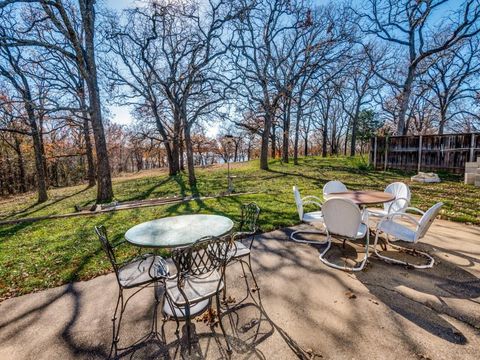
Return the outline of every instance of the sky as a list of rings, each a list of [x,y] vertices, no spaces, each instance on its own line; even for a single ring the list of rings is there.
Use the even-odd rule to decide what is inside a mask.
[[[130,124],[132,122],[131,109],[129,106],[122,106],[110,105],[109,109],[111,113],[111,120],[116,123],[124,125]],[[128,7],[145,2],[145,0],[103,0],[107,7],[120,11]],[[455,0],[447,2],[442,11],[438,11],[436,15],[440,17],[435,20],[440,20],[444,11],[452,10],[458,8],[462,4],[463,0]],[[218,131],[218,124],[210,127],[207,136],[211,136],[214,137]],[[319,5],[326,4],[337,0],[312,0],[314,4]],[[353,4],[361,2],[363,0],[351,0]]]
[[[111,120],[116,123],[123,125],[127,125],[132,122],[131,109],[129,106],[123,106],[111,105],[108,107],[111,113]],[[104,2],[109,8],[121,11],[121,10],[133,5],[144,2],[145,1],[139,0],[104,0]],[[209,128],[207,136],[215,136],[219,129],[218,130],[218,124]],[[330,2],[330,0],[313,0],[317,4],[324,4]]]

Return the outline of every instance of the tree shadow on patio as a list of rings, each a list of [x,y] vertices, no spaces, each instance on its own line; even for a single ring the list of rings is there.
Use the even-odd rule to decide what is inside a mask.
[[[117,359],[156,359],[160,358],[167,359],[199,359],[242,358],[263,359],[267,358],[259,346],[277,332],[281,338],[293,353],[289,357],[295,357],[301,359],[311,359],[310,355],[303,349],[281,328],[270,319],[260,301],[259,303],[253,302],[244,303],[230,309],[221,314],[221,319],[226,329],[228,339],[234,351],[230,357],[226,351],[225,340],[217,324],[211,327],[198,320],[192,322],[192,345],[189,353],[187,342],[186,325],[182,325],[178,337],[173,330],[175,326],[174,321],[167,321],[162,329],[161,337],[146,340],[126,349],[119,355]]]
[[[480,280],[461,266],[445,260],[436,258],[436,265],[431,269],[413,269],[403,266],[385,263],[370,253],[369,264],[364,271],[353,273],[354,277],[367,287],[371,294],[375,295],[378,299],[396,313],[412,322],[429,333],[453,344],[466,344],[468,340],[454,321],[458,321],[476,329],[480,328],[480,303],[478,299],[480,295]],[[355,265],[355,259],[363,256],[364,248],[353,242],[348,244],[344,250],[340,242],[335,241],[331,253],[329,253],[330,260],[343,266],[343,262]],[[424,243],[418,243],[416,249],[432,254],[440,250],[449,253],[451,258],[455,256],[466,261],[466,268],[480,261],[461,252],[444,249]],[[325,245],[319,245],[311,245],[320,253]],[[397,256],[407,256],[402,253]],[[409,334],[404,335],[407,339]]]
[[[468,340],[453,322],[449,321],[448,316],[475,328],[480,327],[480,304],[477,299],[480,295],[480,280],[472,274],[461,267],[447,261],[436,258],[436,265],[430,269],[412,269],[408,267],[385,263],[373,256],[370,259],[370,269],[365,272],[356,273],[356,278],[366,286],[371,293],[397,313],[434,335],[454,344],[466,344]],[[422,243],[416,246],[419,250],[433,253],[437,250],[430,245]],[[389,250],[389,256],[408,256],[404,254],[394,254]],[[460,299],[468,301],[459,303]]]

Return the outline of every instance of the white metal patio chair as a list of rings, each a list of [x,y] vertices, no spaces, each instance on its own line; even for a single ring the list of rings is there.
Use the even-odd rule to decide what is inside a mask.
[[[297,186],[293,186],[293,190],[296,206],[300,221],[304,223],[309,224],[313,226],[318,225],[323,225],[322,204],[322,200],[315,196],[311,195],[302,198],[298,189]],[[298,230],[293,232],[290,237],[294,242],[302,243],[320,244],[323,243],[315,240],[305,240],[297,238],[296,235],[300,233],[313,234],[320,234],[324,235],[326,233],[323,231],[311,230]],[[304,213],[304,205],[308,204],[312,204],[318,207],[321,210]]]
[[[395,200],[385,203],[383,209],[375,208],[377,209],[369,209],[368,211],[371,216],[378,217],[383,217],[388,214],[398,212],[403,212],[410,205],[411,193],[409,187],[405,183],[399,182],[395,182],[390,184],[386,187],[384,191],[391,194],[395,196]]]
[[[427,264],[423,265],[419,265],[411,264],[405,261],[388,257],[380,254],[377,250],[377,243],[380,232],[385,233],[387,245],[389,245],[397,250],[408,251],[408,249],[391,244],[390,241],[403,241],[414,244],[416,243],[425,236],[429,228],[438,214],[443,204],[441,202],[434,205],[428,210],[425,213],[414,208],[406,208],[405,211],[410,210],[419,212],[422,216],[419,221],[405,212],[392,213],[385,216],[379,223],[377,227],[377,231],[374,244],[374,249],[375,253],[379,258],[389,262],[411,266],[415,268],[431,268],[434,263],[434,258],[430,255],[426,253],[414,250],[411,250],[429,260]],[[397,218],[402,218],[415,226],[415,228],[393,221]]]
[[[327,234],[327,240],[328,244],[319,257],[323,263],[331,267],[343,270],[352,271],[361,271],[364,267],[368,258],[369,233],[367,224],[362,221],[362,213],[357,205],[349,199],[334,198],[328,200],[324,203],[322,208],[325,226]],[[335,264],[327,260],[325,256],[331,246],[332,237],[340,238],[344,240],[356,240],[365,238],[365,255],[360,264],[354,267],[343,266]]]
[[[329,194],[335,193],[344,192],[348,191],[347,187],[341,182],[337,180],[333,180],[326,183],[323,188],[323,195],[324,197]]]

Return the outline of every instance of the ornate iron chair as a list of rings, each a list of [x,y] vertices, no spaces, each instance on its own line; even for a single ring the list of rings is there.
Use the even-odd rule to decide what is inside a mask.
[[[247,294],[246,299],[250,293],[250,289],[245,270],[245,266],[247,266],[249,270],[256,288],[258,291],[258,285],[251,266],[251,250],[254,239],[258,229],[257,221],[260,213],[260,209],[256,203],[253,202],[241,205],[241,218],[239,226],[239,231],[233,234],[231,239],[234,243],[234,245],[231,249],[229,254],[230,258],[228,265],[238,262],[241,264],[243,274],[247,288]],[[223,295],[224,302],[226,297],[226,283],[223,291],[224,297]],[[225,277],[224,280],[226,282]]]
[[[227,345],[227,352],[231,354],[231,348],[221,320],[221,311],[219,295],[224,287],[224,274],[226,265],[229,259],[233,244],[229,239],[222,239],[215,237],[208,237],[197,240],[192,246],[173,250],[172,258],[177,270],[175,277],[165,280],[165,301],[163,307],[163,312],[166,318],[174,318],[177,325],[176,332],[178,336],[180,320],[185,320],[189,355],[191,351],[191,319],[201,314],[210,308],[211,298],[216,298],[219,323]]]
[[[397,250],[406,251],[410,250],[391,244],[390,241],[403,241],[415,244],[426,235],[426,233],[440,211],[440,210],[443,205],[441,202],[434,205],[428,210],[424,212],[414,208],[406,208],[405,211],[410,210],[419,212],[422,216],[418,221],[410,215],[404,212],[391,213],[382,218],[377,227],[377,233],[375,238],[374,247],[375,254],[380,258],[388,262],[411,266],[415,268],[431,268],[434,263],[434,258],[426,253],[414,250],[414,252],[428,259],[428,263],[423,265],[417,265],[408,263],[408,262],[388,257],[380,254],[377,250],[378,239],[380,232],[385,233],[387,245],[389,245]],[[397,218],[406,220],[407,221],[415,226],[415,228],[410,227],[395,221]]]
[[[368,226],[362,220],[362,213],[356,204],[349,199],[334,198],[326,201],[323,206],[323,212],[327,236],[328,245],[319,256],[322,262],[331,267],[343,270],[356,271],[361,271],[364,267],[368,258],[369,235]],[[354,267],[341,266],[328,261],[325,256],[331,246],[332,237],[337,237],[349,240],[356,240],[365,238],[365,255],[360,264]]]
[[[113,246],[108,239],[106,230],[104,226],[96,226],[95,231],[99,239],[103,249],[106,253],[115,273],[119,289],[117,302],[112,320],[113,326],[112,343],[109,356],[110,359],[112,352],[116,358],[118,350],[124,350],[118,347],[120,327],[124,311],[129,300],[140,291],[149,286],[156,285],[160,280],[162,283],[169,273],[168,266],[163,258],[160,256],[148,254],[141,255],[120,264],[116,258],[114,249],[124,242],[121,242]],[[151,333],[157,325],[156,320],[156,311],[159,300],[157,296],[157,291],[154,291],[156,303],[154,309],[154,317],[153,319]],[[127,289],[135,289],[135,292],[125,299],[123,291]],[[117,320],[118,315],[118,324],[116,324]]]

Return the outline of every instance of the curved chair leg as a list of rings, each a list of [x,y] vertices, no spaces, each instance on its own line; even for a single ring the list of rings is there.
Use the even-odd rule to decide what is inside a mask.
[[[259,290],[259,287],[256,280],[254,273],[252,269],[251,261],[251,257],[249,253],[248,258],[248,266],[253,280],[255,285],[256,290]]]
[[[123,293],[122,289],[120,289],[113,317],[112,318],[112,342],[110,352],[108,358],[112,358],[112,353],[116,358],[118,351],[118,346],[117,346],[119,336],[118,335],[116,322],[117,318],[117,315],[120,303],[121,303],[120,315],[121,314],[123,313]],[[121,319],[121,315],[119,321],[120,324]]]
[[[294,232],[290,235],[290,239],[298,243],[313,244],[317,244],[321,245],[326,243],[326,241],[310,240],[303,240],[296,237],[296,235],[301,233],[312,234],[318,234],[325,235],[327,234],[323,231],[309,230],[298,230]]]
[[[408,262],[392,258],[380,254],[377,249],[377,245],[379,233],[379,231],[377,231],[374,244],[374,251],[377,257],[387,262],[392,263],[403,265],[410,266],[417,269],[424,269],[433,267],[435,261],[433,257],[427,253],[415,250],[419,254],[428,259],[427,264],[421,265],[417,265],[409,263]],[[387,238],[386,245],[390,245],[392,247],[397,250],[404,250],[406,249],[396,245],[391,244],[388,240],[388,234],[386,234]]]
[[[118,354],[118,343],[120,338],[119,334],[124,311],[126,306],[126,302],[124,302],[123,294],[123,290],[120,290],[114,315],[112,319],[113,325],[113,337],[111,351],[109,358],[110,358],[113,351],[114,358],[116,358]],[[118,323],[116,325],[117,319],[117,315],[119,309],[120,311],[118,319]]]
[[[222,322],[221,315],[221,311],[219,294],[218,292],[216,295],[217,311],[218,321],[222,332],[224,336],[227,347],[227,352],[229,355],[232,354],[232,350],[224,327]]]
[[[342,270],[355,272],[363,270],[366,264],[368,258],[369,236],[368,232],[367,230],[366,239],[366,244],[365,255],[363,259],[360,264],[354,267],[341,266],[333,263],[332,263],[324,258],[331,246],[331,238],[330,234],[327,238],[328,242],[328,244],[326,248],[319,256],[320,260],[325,264],[330,267]]]

